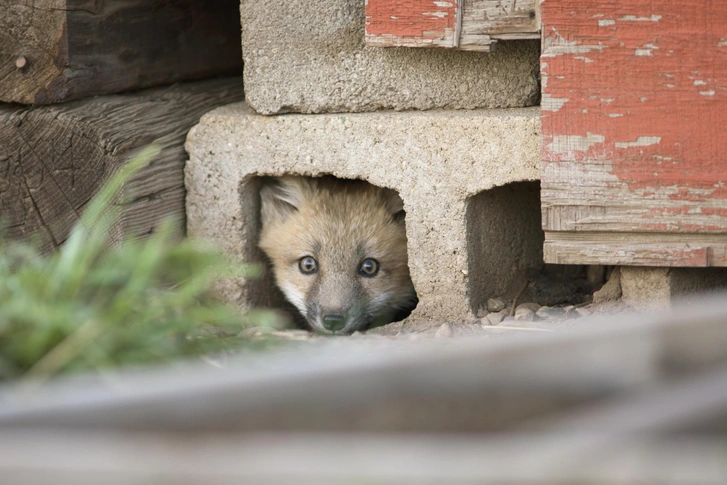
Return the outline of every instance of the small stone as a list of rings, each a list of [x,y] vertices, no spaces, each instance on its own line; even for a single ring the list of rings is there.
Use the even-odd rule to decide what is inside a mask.
[[[541,305],[537,303],[533,302],[528,302],[526,303],[518,304],[517,309],[524,308],[526,308],[534,312],[537,312],[541,307]]]
[[[515,318],[512,316],[506,316],[503,320],[503,322],[510,322],[515,321]]]
[[[536,316],[542,319],[562,317],[565,313],[565,310],[561,307],[552,307],[544,306],[536,311]]]
[[[535,312],[531,309],[521,305],[516,308],[515,312],[514,319],[520,321],[533,321],[535,317]]]
[[[486,309],[479,305],[476,316],[479,318],[482,318],[487,316],[488,312]]]
[[[24,56],[20,56],[16,58],[15,64],[17,69],[23,69],[27,67],[28,63],[27,59]]]
[[[437,330],[435,334],[435,338],[449,338],[453,336],[453,331],[451,327],[448,323],[443,323]]]
[[[576,311],[576,307],[572,305],[570,305],[563,307],[563,308],[565,312],[565,317],[568,318],[576,318],[580,316],[580,314]]]
[[[275,328],[267,326],[254,326],[245,328],[238,334],[238,336],[247,338],[252,337],[260,337],[265,335],[269,335],[277,331]]]
[[[584,307],[577,307],[575,310],[576,313],[581,316],[588,316],[593,314],[593,312],[590,308]]]
[[[308,340],[312,338],[312,333],[308,331],[304,330],[294,329],[289,330],[273,331],[270,334],[270,335],[282,338],[294,340]]]
[[[497,312],[502,311],[505,307],[505,302],[500,298],[489,298],[487,301],[487,310],[490,312]]]
[[[505,311],[489,313],[483,320],[483,324],[487,323],[489,325],[497,325],[503,321],[506,318],[507,314]]]

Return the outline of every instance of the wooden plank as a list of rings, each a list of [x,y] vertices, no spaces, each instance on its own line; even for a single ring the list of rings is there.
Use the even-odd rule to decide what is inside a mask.
[[[366,0],[366,43],[373,46],[440,47],[487,52],[493,48],[497,40],[540,39],[540,20],[537,0],[456,0],[446,1],[424,0]]]
[[[544,32],[542,63],[543,176],[542,181],[543,227],[551,243],[545,257],[547,262],[653,265],[724,265],[724,247],[698,243],[699,238],[690,238],[698,245],[671,247],[661,245],[662,234],[719,234],[727,231],[727,176],[726,141],[720,128],[727,120],[727,36],[720,21],[727,13],[725,2],[603,1],[546,0],[542,3]],[[647,248],[621,247],[628,239],[597,245],[604,232],[654,234]],[[555,233],[568,234],[568,244],[557,243],[565,238]],[[580,258],[577,253],[582,247],[584,256]]]
[[[727,231],[727,199],[705,195],[698,200],[686,200],[681,196],[685,189],[677,183],[666,187],[647,189],[639,191],[633,189],[633,184],[626,179],[618,179],[611,172],[613,166],[609,161],[595,158],[591,160],[575,161],[548,161],[543,163],[541,182],[541,203],[543,218],[543,226],[546,231],[576,231],[580,232],[597,231],[628,232],[721,234]],[[699,175],[705,178],[709,176],[709,171]]]
[[[556,485],[588,483],[619,485],[722,485],[727,482],[727,462],[724,458],[724,442],[718,439],[678,437],[665,439],[642,437],[615,445],[584,449],[579,447],[586,437],[569,434],[543,433],[504,435],[357,434],[351,433],[176,434],[143,432],[82,432],[65,429],[5,431],[0,435],[0,473],[4,485],[68,485],[89,484],[120,485],[158,483],[182,485],[337,485],[341,484],[416,485],[446,484],[451,485]]]
[[[341,340],[319,343],[299,352],[233,361],[224,369],[193,366],[120,374],[110,386],[108,380],[83,378],[60,381],[35,389],[22,385],[0,389],[0,430],[23,427],[118,428],[128,430],[159,430],[193,432],[224,431],[361,431],[476,432],[512,430],[535,419],[570,410],[604,397],[615,398],[640,386],[727,363],[727,333],[724,322],[727,311],[724,303],[690,308],[688,313],[644,321],[643,316],[597,324],[569,333],[539,333],[523,339],[453,341],[444,347],[440,342],[405,342]]]
[[[48,0],[41,2],[29,2],[21,0],[0,0],[0,101],[29,104],[55,103],[100,94],[106,94],[225,74],[239,74],[242,68],[238,1],[205,2],[197,0],[185,2],[161,0],[146,1],[138,0]]]
[[[613,264],[661,267],[727,267],[727,236],[715,234],[693,234],[641,233],[594,231],[592,232],[547,232],[543,247],[544,257],[547,261],[557,264],[597,264],[605,258]]]
[[[51,249],[64,241],[86,204],[104,182],[137,148],[158,139],[162,149],[160,155],[127,184],[122,217],[116,228],[117,236],[150,234],[166,216],[176,217],[179,232],[183,234],[184,218],[184,198],[183,169],[186,156],[183,146],[187,132],[204,113],[220,105],[241,100],[243,96],[240,77],[183,84],[126,95],[113,95],[59,105],[32,109],[15,106],[0,107],[0,209],[7,236],[18,239],[33,237],[42,239],[44,249]]]
[[[377,46],[397,46],[418,47],[422,46],[437,47],[455,47],[459,39],[458,24],[458,5],[456,0],[441,2],[433,0],[406,0],[402,1],[380,0],[366,0],[366,28],[365,39],[367,44]]]
[[[482,50],[480,47],[490,45],[499,40],[540,39],[540,25],[539,4],[538,0],[507,0],[503,1],[483,0],[464,0],[461,33],[459,47],[464,50]]]

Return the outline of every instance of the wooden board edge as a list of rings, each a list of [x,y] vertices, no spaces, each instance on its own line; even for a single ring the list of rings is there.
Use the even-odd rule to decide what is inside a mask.
[[[582,232],[560,232],[546,231],[543,252],[545,263],[558,264],[594,264],[667,267],[727,267],[727,235],[717,234],[681,234]]]

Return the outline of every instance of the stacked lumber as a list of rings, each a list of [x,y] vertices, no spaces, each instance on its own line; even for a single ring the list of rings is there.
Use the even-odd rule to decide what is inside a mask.
[[[727,305],[720,301],[696,311],[644,321],[644,315],[619,322],[592,322],[584,327],[523,338],[416,341],[373,339],[329,340],[296,350],[237,359],[222,369],[193,364],[148,372],[125,372],[115,378],[73,378],[30,389],[26,383],[0,389],[0,475],[14,484],[33,478],[33,483],[69,484],[82,482],[134,483],[163,478],[171,483],[431,483],[501,483],[532,484],[603,483],[620,484],[727,483],[727,464],[723,452],[727,428]]]
[[[29,2],[18,0],[0,0],[0,103],[0,130],[0,226],[7,237],[38,240],[46,251],[62,243],[88,203],[104,182],[140,148],[156,140],[161,144],[161,155],[124,187],[122,218],[112,231],[115,239],[152,233],[165,218],[175,219],[178,234],[185,233],[183,169],[186,158],[183,145],[187,133],[204,113],[224,104],[243,100],[239,8],[238,1],[205,2],[198,0],[182,2],[125,0]]]

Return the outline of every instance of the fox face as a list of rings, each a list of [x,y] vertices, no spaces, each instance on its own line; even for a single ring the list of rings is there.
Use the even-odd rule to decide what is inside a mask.
[[[395,191],[374,186],[362,181],[336,179],[332,177],[314,178],[285,176],[267,183],[261,188],[261,205],[262,227],[259,246],[271,260],[276,283],[286,297],[299,311],[313,330],[325,334],[348,334],[405,317],[416,306],[417,300],[408,267],[403,203]]]

